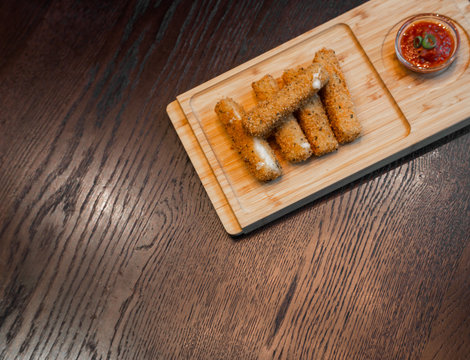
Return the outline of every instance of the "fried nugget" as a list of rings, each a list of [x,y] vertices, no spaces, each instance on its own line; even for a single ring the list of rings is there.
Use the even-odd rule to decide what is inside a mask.
[[[310,97],[319,91],[328,81],[328,73],[321,64],[313,63],[300,75],[296,77],[295,81],[279,90],[276,96],[260,102],[243,118],[243,126],[250,135],[264,137],[270,135],[282,122],[288,114],[292,113],[296,110]]]
[[[238,152],[247,165],[251,173],[260,181],[269,181],[277,178],[282,174],[282,170],[271,148],[265,139],[249,136],[245,131],[242,125],[242,119],[245,114],[244,109],[229,97],[218,102],[215,107],[215,111],[219,119],[224,126]]]
[[[311,147],[293,114],[289,114],[276,131],[274,135],[277,142],[285,159],[291,162],[298,162],[303,161],[310,157],[312,153]],[[279,90],[279,87],[275,79],[271,75],[267,75],[257,81],[252,83],[252,87],[258,100],[261,101],[266,100],[276,95]]]
[[[338,143],[330,126],[329,121],[322,104],[319,95],[316,94],[308,100],[296,113],[300,125],[308,140],[312,147],[313,153],[316,156],[320,156],[336,150],[338,147]],[[302,67],[297,69],[290,69],[285,71],[282,77],[285,84],[287,85],[293,82],[299,72],[303,71]]]
[[[324,48],[316,53],[314,61],[323,65],[328,72],[330,77],[328,83],[320,92],[320,96],[324,105],[334,133],[339,143],[342,144],[350,142],[354,140],[360,135],[362,128],[355,113],[354,106],[342,71],[338,60],[333,50]]]

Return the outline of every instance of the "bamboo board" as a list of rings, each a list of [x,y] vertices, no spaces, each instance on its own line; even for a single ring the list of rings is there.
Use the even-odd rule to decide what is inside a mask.
[[[250,231],[386,164],[469,123],[470,109],[470,44],[468,35],[470,31],[470,4],[464,0],[432,0],[412,2],[374,0],[364,4],[300,36],[177,97],[177,100],[168,105],[167,112],[227,232],[234,235]],[[267,184],[258,183],[250,174],[236,152],[231,147],[231,143],[213,110],[217,101],[226,96],[232,97],[248,110],[256,103],[250,84],[268,73],[278,78],[286,68],[310,64],[316,51],[323,47],[333,48],[337,53],[356,107],[357,115],[364,129],[362,137],[350,144],[341,146],[337,152],[294,165],[281,160],[284,176]],[[427,76],[414,74],[401,66],[394,55],[394,42],[396,31],[404,18],[421,12],[436,12],[451,17],[457,24],[462,39],[457,59],[449,69],[439,75]]]

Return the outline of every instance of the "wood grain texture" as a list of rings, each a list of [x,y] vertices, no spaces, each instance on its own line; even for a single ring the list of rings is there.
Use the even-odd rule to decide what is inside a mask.
[[[438,0],[426,0],[422,11],[446,13],[458,22],[462,39],[457,60],[448,71],[423,77],[406,70],[396,59],[394,47],[395,35],[404,19],[414,14],[417,8],[411,3],[390,0],[369,2],[297,37],[177,97],[186,119],[180,119],[180,112],[167,112],[186,148],[200,148],[204,155],[200,158],[199,151],[189,151],[188,155],[196,165],[208,161],[213,174],[206,172],[201,182],[222,188],[223,196],[215,198],[215,207],[222,209],[218,204],[227,202],[231,209],[221,217],[225,228],[242,228],[243,232],[247,232],[331,191],[406,154],[449,133],[449,129],[462,127],[468,124],[468,113],[470,74],[468,67],[470,60],[469,26],[465,23],[465,13],[455,3]],[[257,101],[249,85],[267,73],[279,78],[285,69],[309,65],[318,50],[326,46],[335,50],[346,79],[358,118],[363,129],[361,138],[324,157],[310,159],[301,166],[283,162],[283,176],[267,184],[256,181],[247,169],[241,158],[231,147],[231,142],[214,112],[214,104],[223,97],[232,97],[246,109],[253,108]],[[190,128],[179,126],[187,120]],[[387,18],[382,18],[382,13],[390,13]],[[225,223],[233,214],[235,219]]]
[[[227,235],[164,109],[178,95],[281,44],[361,4],[361,0],[335,2],[161,1],[4,1],[0,4],[0,49],[0,253],[0,359],[199,359],[314,358],[425,359],[468,358],[468,255],[470,227],[470,131],[468,127],[363,178],[236,241]]]
[[[436,320],[429,339],[422,354],[422,359],[437,359],[441,358],[464,359],[470,352],[470,312],[468,301],[470,297],[470,278],[468,275],[470,271],[470,246],[467,245],[460,260],[452,281],[448,289]]]

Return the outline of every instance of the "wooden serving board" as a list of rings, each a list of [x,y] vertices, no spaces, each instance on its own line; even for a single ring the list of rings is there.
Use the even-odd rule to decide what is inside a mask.
[[[178,96],[167,108],[168,114],[227,232],[233,235],[248,232],[268,222],[435,140],[467,125],[470,119],[470,39],[470,2],[463,0],[431,0],[412,2],[375,0],[364,4],[270,51]],[[358,118],[363,126],[363,135],[353,143],[341,146],[337,152],[294,165],[281,160],[284,173],[282,177],[265,185],[254,179],[232,146],[231,142],[215,115],[214,106],[223,97],[232,97],[248,110],[256,103],[250,84],[266,74],[279,78],[286,68],[310,64],[316,51],[323,47],[333,48],[338,56],[355,105]],[[405,17],[424,12],[436,12],[450,17],[457,23],[461,41],[457,59],[449,69],[438,75],[418,75],[407,70],[399,64],[394,52],[395,33]]]

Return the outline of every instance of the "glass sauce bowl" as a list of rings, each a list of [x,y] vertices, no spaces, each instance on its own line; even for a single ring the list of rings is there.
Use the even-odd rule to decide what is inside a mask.
[[[395,51],[398,59],[406,68],[419,73],[434,73],[442,71],[450,66],[456,57],[460,41],[458,30],[454,22],[448,17],[438,14],[427,13],[413,16],[404,20],[403,24],[398,31],[395,40]]]

